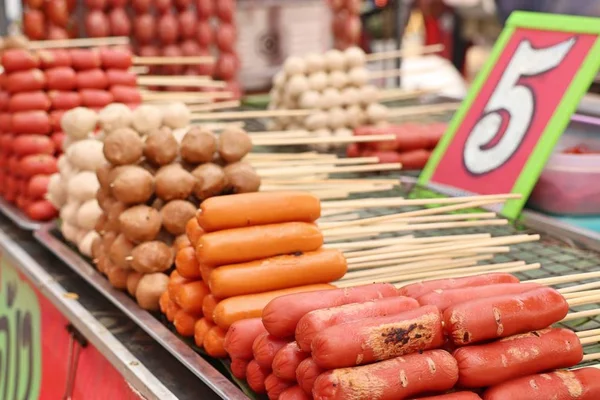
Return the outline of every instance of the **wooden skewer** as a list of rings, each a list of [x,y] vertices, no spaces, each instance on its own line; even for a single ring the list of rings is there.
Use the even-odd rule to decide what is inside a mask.
[[[414,70],[396,69],[398,68],[383,70],[369,71],[369,79],[373,80],[390,78],[397,77],[412,76],[430,73],[439,71],[442,66],[431,66]]]
[[[294,139],[292,138],[275,140],[263,139],[253,140],[253,144],[259,146],[291,146],[330,143],[358,143],[367,142],[390,141],[395,140],[395,135],[383,134],[381,135],[376,135],[344,137],[317,137]]]
[[[210,104],[201,104],[188,106],[189,110],[193,112],[204,112],[216,110],[221,109],[235,108],[240,106],[241,102],[238,100],[229,100],[227,101],[223,101],[218,103]]]
[[[381,221],[389,223],[387,225],[400,224],[415,223],[432,222],[453,221],[467,220],[488,219],[496,218],[496,213],[491,212],[489,213],[475,213],[453,214],[434,215],[426,216],[419,216],[403,218],[398,218],[392,221]],[[325,224],[319,224],[319,226],[323,231],[338,229],[341,228],[336,224]],[[382,226],[378,224],[370,224],[366,226]],[[358,226],[359,228],[365,227],[365,223]]]
[[[262,177],[305,175],[305,174],[342,173],[367,172],[401,170],[401,164],[395,163],[390,163],[388,164],[364,165],[339,167],[337,166],[322,166],[314,167],[270,169],[257,170],[258,174]]]
[[[296,186],[300,182],[303,184],[309,184],[317,186],[323,185],[327,186],[339,184],[344,185],[397,185],[401,182],[397,179],[370,179],[335,179],[313,180],[296,179],[292,180],[280,179],[265,179],[264,182],[269,184],[280,185]]]
[[[591,330],[587,330],[579,332],[576,332],[576,335],[580,338],[590,337],[593,336],[600,335],[600,329],[595,329]]]
[[[436,45],[421,46],[417,48],[405,48],[397,50],[388,51],[369,54],[366,55],[367,62],[378,61],[399,58],[408,57],[412,57],[425,54],[438,53],[444,49],[444,45],[440,44],[434,44]]]
[[[265,161],[260,161],[251,163],[257,168],[277,168],[295,166],[328,165],[326,164],[337,165],[369,164],[379,163],[379,157],[357,157],[355,158],[339,158],[329,159],[307,160],[278,161],[277,162]]]
[[[86,47],[107,46],[126,45],[130,42],[128,37],[104,37],[102,38],[89,38],[67,39],[52,40],[32,41],[28,42],[28,48],[33,50],[36,49],[69,48]]]
[[[269,159],[276,160],[283,159],[281,160],[296,159],[308,159],[327,158],[335,158],[335,155],[324,154],[326,155],[317,153],[313,151],[297,153],[249,153],[246,157],[247,160],[254,159]]]
[[[600,353],[594,353],[585,355],[584,356],[582,360],[583,362],[588,361],[600,359]],[[599,341],[600,341],[600,338],[597,338],[596,342]]]
[[[562,321],[562,322],[566,322],[576,320],[582,318],[586,318],[593,317],[599,315],[600,315],[600,308],[596,308],[598,309],[587,310],[578,312],[569,313]]]
[[[226,87],[226,83],[222,81],[218,81],[203,79],[193,79],[196,77],[190,77],[190,79],[186,81],[182,80],[171,80],[165,79],[140,76],[137,80],[137,84],[140,86],[178,86],[187,87],[224,88]]]
[[[580,339],[580,343],[583,345],[594,344],[600,342],[600,336],[591,336],[593,337],[588,337]],[[582,361],[585,361],[585,355],[584,358]]]
[[[128,71],[129,72],[136,75],[144,75],[149,73],[150,72],[150,68],[145,66],[133,66],[129,68]]]
[[[600,290],[589,290],[591,291],[586,291],[574,292],[563,294],[564,299],[572,299],[581,298],[594,295],[600,295]]]
[[[192,114],[192,120],[206,120],[217,119],[221,120],[226,119],[238,119],[261,118],[286,117],[297,116],[306,116],[311,114],[314,110],[306,110],[302,109],[296,110],[286,110],[283,109],[279,110],[264,110],[242,111],[237,111],[202,114]]]
[[[570,299],[567,301],[570,307],[574,307],[576,306],[588,304],[599,303],[600,301],[600,295],[596,294],[594,295],[579,297],[574,299]]]
[[[401,117],[428,114],[432,114],[451,111],[455,111],[460,105],[460,103],[453,102],[455,103],[446,103],[426,105],[407,107],[402,107],[389,110],[388,117],[391,118],[397,118]]]
[[[545,285],[554,285],[571,282],[581,281],[583,280],[600,278],[600,271],[596,271],[592,272],[566,275],[557,277],[544,278],[532,280],[528,281]],[[565,293],[564,291],[561,293]]]
[[[398,89],[387,89],[380,91],[378,98],[379,102],[396,101],[416,98],[424,95],[437,93],[445,88],[444,86],[434,88],[429,88],[412,90]]]
[[[144,57],[136,56],[132,59],[133,65],[188,65],[209,64],[213,64],[215,61],[214,57],[208,56],[182,56],[170,57],[154,56]]]
[[[594,282],[583,284],[568,287],[559,289],[557,290],[564,295],[576,292],[579,292],[591,289],[596,289],[600,288],[600,281],[595,281],[597,282]]]
[[[491,234],[486,233],[482,234],[450,235],[415,238],[411,235],[399,237],[353,242],[346,242],[331,244],[326,244],[322,247],[330,248],[333,247],[342,250],[352,250],[368,248],[374,248],[391,245],[414,244],[440,243],[464,240],[473,240],[491,238]]]
[[[145,91],[141,91],[142,98],[145,100],[161,100],[159,101],[172,100],[183,101],[191,99],[192,100],[208,99],[212,100],[217,99],[226,99],[231,98],[232,94],[231,92],[220,91],[218,92],[167,92]]]

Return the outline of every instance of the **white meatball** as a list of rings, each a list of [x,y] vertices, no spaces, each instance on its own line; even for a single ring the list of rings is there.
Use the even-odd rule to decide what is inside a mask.
[[[289,92],[292,96],[296,96],[304,92],[309,89],[308,79],[303,75],[293,75],[289,80],[286,87],[288,94]]]
[[[52,203],[58,210],[65,204],[66,200],[66,193],[65,186],[61,177],[59,173],[51,174],[48,185],[48,191],[46,195],[46,199]]]
[[[82,107],[77,107],[66,112],[61,119],[61,126],[66,135],[75,139],[81,139],[87,137],[89,133],[95,130],[98,122],[98,115],[93,110]]]
[[[328,75],[324,72],[316,72],[308,76],[308,83],[309,89],[317,91],[321,91],[325,89],[327,87],[328,83]]]
[[[365,52],[361,48],[354,46],[349,48],[345,50],[344,54],[346,58],[346,63],[348,68],[361,67],[365,67],[367,59]]]
[[[306,63],[306,72],[309,74],[325,70],[325,61],[323,56],[319,54],[315,53],[310,53],[312,54],[307,55],[305,59]]]
[[[141,134],[146,135],[153,131],[158,129],[161,127],[163,118],[161,110],[158,107],[150,105],[140,105],[133,111],[132,120],[132,124],[133,128]]]
[[[73,176],[79,172],[68,160],[66,155],[64,154],[59,156],[57,164],[61,178],[65,181],[69,180]]]
[[[328,142],[325,143],[321,143],[313,144],[310,147],[317,151],[322,152],[326,152],[330,150],[332,145]],[[323,138],[331,138],[332,136],[332,132],[328,129],[318,129],[313,132],[314,137]]]
[[[339,91],[332,88],[328,88],[323,91],[321,102],[322,108],[328,109],[340,106],[342,103],[342,99]]]
[[[377,102],[379,98],[379,91],[377,87],[373,85],[366,85],[358,89],[360,93],[360,103],[365,106],[368,106],[369,104]]]
[[[321,100],[321,96],[319,92],[313,91],[305,91],[300,97],[299,102],[300,108],[307,109],[315,109],[322,108]]]
[[[103,153],[103,143],[94,139],[86,139],[75,143],[68,148],[66,155],[68,160],[71,165],[80,170],[96,171],[101,166],[106,163],[106,160]]]
[[[163,124],[170,128],[175,129],[184,127],[190,125],[191,116],[191,112],[189,108],[183,103],[172,103],[165,107],[163,111]]]
[[[309,130],[315,130],[327,127],[328,121],[328,114],[321,111],[317,111],[307,116],[304,120],[304,126]]]
[[[80,206],[76,216],[77,226],[82,229],[88,231],[93,230],[99,217],[101,216],[103,212],[95,198],[89,200],[85,202]]]
[[[329,75],[329,85],[334,88],[338,89],[342,89],[346,87],[348,85],[349,79],[347,74],[343,71],[332,71]]]
[[[351,129],[345,128],[338,128],[333,132],[333,136],[336,138],[349,138],[353,136],[353,132]],[[333,148],[344,148],[349,144],[346,142],[341,142],[339,143],[332,143]]]
[[[336,107],[329,110],[328,115],[328,127],[332,129],[336,129],[341,128],[346,126],[346,112],[342,108]]]
[[[77,214],[81,203],[73,201],[69,201],[60,210],[59,215],[62,221],[76,227],[77,225]]]
[[[291,76],[299,74],[304,74],[306,71],[306,63],[301,57],[292,56],[287,58],[284,64],[283,68],[285,72],[288,76]]]
[[[367,116],[370,123],[376,123],[382,121],[386,121],[388,118],[389,111],[387,107],[383,105],[377,103],[373,103],[368,106],[366,110]]]
[[[107,135],[117,129],[130,127],[133,120],[133,114],[130,108],[124,104],[118,103],[113,103],[103,108],[98,114],[100,127]]]
[[[340,91],[340,95],[342,100],[342,105],[347,106],[355,105],[356,104],[360,103],[360,94],[359,90],[353,87],[349,87]]]
[[[346,122],[348,127],[355,128],[364,125],[367,120],[366,114],[364,110],[360,106],[355,104],[350,106],[346,109]]]
[[[286,76],[284,72],[280,71],[274,75],[273,80],[273,87],[277,89],[280,89],[284,87],[286,80]]]
[[[65,239],[70,242],[75,243],[77,243],[77,239],[80,235],[80,230],[74,226],[64,221],[62,221],[61,226],[61,232]]]
[[[99,189],[99,184],[95,172],[87,171],[83,171],[70,178],[67,188],[68,197],[69,201],[76,201],[83,202],[95,198],[97,190]]]
[[[346,68],[346,59],[343,53],[337,49],[333,49],[326,52],[324,56],[325,60],[325,64],[328,71],[332,71],[343,70]]]
[[[349,83],[354,86],[359,88],[369,83],[369,74],[367,69],[360,67],[355,67],[350,70],[348,74],[349,79]]]
[[[96,231],[92,230],[85,234],[78,244],[78,248],[79,252],[88,257],[92,257],[92,246],[95,240],[100,237]]]

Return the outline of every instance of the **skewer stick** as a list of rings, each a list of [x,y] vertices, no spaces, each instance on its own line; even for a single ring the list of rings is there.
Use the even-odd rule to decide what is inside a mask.
[[[587,361],[596,360],[600,359],[600,353],[594,353],[585,355],[584,356],[582,360],[583,362]],[[592,343],[594,343],[600,341],[600,337],[597,337],[595,342]]]
[[[229,119],[239,119],[258,118],[281,117],[306,116],[311,114],[314,110],[302,110],[263,110],[241,111],[237,111],[203,114],[192,114],[192,120]]]
[[[292,165],[297,166],[306,166],[330,164],[333,165],[341,165],[364,164],[372,164],[380,162],[378,157],[356,157],[354,158],[340,158],[328,159],[308,160],[276,161],[278,162],[264,161],[253,162],[252,165],[257,168],[268,168],[266,167],[275,168],[288,167]]]
[[[362,165],[350,166],[344,166],[340,167],[336,166],[324,166],[296,168],[264,169],[257,170],[257,172],[261,177],[278,176],[288,176],[312,174],[335,173],[346,173],[365,172],[388,171],[401,170],[401,164],[397,163],[390,163],[388,164]]]
[[[392,245],[399,245],[407,243],[413,244],[441,243],[465,240],[474,240],[491,238],[491,234],[485,233],[483,234],[448,235],[440,236],[415,238],[411,235],[400,237],[389,238],[355,242],[344,242],[333,244],[326,244],[322,247],[330,248],[332,247],[344,250],[353,250],[367,248],[374,248]]]
[[[345,253],[345,256],[349,263],[353,265],[362,265],[363,263],[370,264],[372,261],[355,261],[355,259],[362,257],[377,256],[385,254],[389,255],[391,260],[397,264],[406,260],[404,259],[412,259],[412,257],[397,257],[398,254],[402,254],[399,249],[406,251],[410,249],[433,248],[440,245],[438,244],[420,246],[416,245],[404,245],[391,246],[380,251],[379,249],[355,252]],[[497,254],[498,253],[506,253],[510,252],[510,246],[491,246],[489,247],[480,247],[467,250],[428,254],[416,257],[423,257],[427,259],[444,257],[449,256],[456,257],[464,255],[471,255],[489,253]],[[387,258],[383,258],[380,260],[387,260]],[[455,243],[464,243],[462,242],[452,242]]]
[[[595,295],[600,295],[600,290],[589,290],[591,291],[587,291],[575,292],[563,294],[564,299],[574,299]]]
[[[105,46],[127,45],[130,42],[128,37],[104,37],[102,38],[89,38],[67,39],[52,40],[32,41],[28,42],[28,48],[32,50],[42,49],[65,48],[90,47]]]
[[[390,259],[356,263],[350,263],[350,271],[370,271],[377,268],[381,268],[398,267],[407,262],[411,262],[447,258],[455,259],[467,257],[473,257],[483,253],[501,253],[501,251],[490,250],[489,250],[456,252],[434,255],[429,255],[410,257],[399,259]],[[481,260],[490,260],[494,258],[495,254],[485,254],[478,257],[485,257]]]
[[[226,88],[226,83],[222,81],[217,81],[205,79],[195,79],[195,77],[191,77],[187,80],[181,80],[158,78],[141,76],[137,78],[137,84],[140,86],[171,86],[194,87],[217,88]]]
[[[369,54],[366,55],[367,61],[371,62],[398,58],[413,57],[415,56],[428,54],[437,53],[444,49],[444,45],[440,44],[433,44],[435,45],[421,46],[415,48],[404,48],[397,50],[388,51]]]
[[[435,222],[450,221],[465,220],[488,219],[492,219],[496,217],[496,213],[490,212],[488,213],[475,213],[453,214],[432,215],[426,216],[418,216],[402,218],[397,218],[392,221],[388,220],[384,220],[381,222],[392,222],[395,224],[418,223],[427,222]],[[320,228],[325,231],[327,230],[340,229],[339,225],[334,223],[335,224],[319,224]],[[358,227],[371,226],[380,226],[376,223],[372,224],[359,224]]]
[[[579,332],[576,332],[576,335],[580,338],[590,337],[593,336],[600,335],[600,329],[595,329],[591,330],[587,330]]]
[[[193,112],[204,112],[217,110],[222,109],[235,108],[240,106],[242,103],[238,100],[230,100],[212,104],[201,104],[188,106],[189,110]]]
[[[446,103],[426,105],[415,106],[409,107],[402,107],[389,110],[388,117],[391,118],[397,118],[401,117],[410,116],[440,113],[451,111],[455,111],[461,104],[453,101],[452,103]]]
[[[567,301],[570,307],[573,307],[581,305],[597,303],[600,302],[600,295],[596,294],[594,295],[580,297],[573,299],[571,299]]]
[[[600,308],[596,308],[598,309],[594,309],[577,312],[570,313],[560,322],[566,322],[575,320],[583,318],[588,318],[600,315]]]
[[[133,65],[188,65],[209,64],[213,64],[215,61],[214,57],[208,56],[182,56],[170,57],[154,56],[144,57],[136,56],[132,58]]]
[[[559,289],[557,290],[564,295],[576,292],[579,292],[591,289],[596,289],[600,288],[600,281],[595,281],[597,282],[594,282],[583,284],[568,287]]]
[[[583,345],[594,344],[600,342],[600,336],[591,336],[593,337],[588,337],[580,339],[580,343]],[[585,361],[585,357],[584,355],[584,360],[581,361]],[[600,356],[598,357],[599,359],[600,357]]]
[[[393,69],[370,71],[369,74],[369,79],[373,80],[390,78],[397,77],[412,76],[430,73],[439,71],[442,65],[437,66],[429,66],[429,67],[412,70],[400,69],[395,68]]]
[[[232,92],[167,92],[145,91],[141,91],[142,98],[145,100],[155,100],[159,101],[172,100],[182,101],[189,100],[193,100],[197,101],[201,99],[227,99],[232,96]]]
[[[297,139],[281,139],[277,140],[261,139],[253,141],[253,144],[259,146],[288,146],[330,143],[359,143],[366,142],[389,141],[395,140],[395,135],[383,134],[381,135],[355,136],[349,137],[315,137],[304,139],[303,138]]]
[[[432,94],[437,93],[445,88],[444,85],[436,88],[429,88],[412,90],[398,89],[387,89],[380,91],[378,98],[379,102],[396,101],[417,98],[428,94]]]
[[[299,182],[305,183],[309,183],[315,185],[324,185],[328,186],[332,184],[365,184],[369,185],[374,184],[381,184],[386,185],[388,184],[397,185],[401,182],[397,179],[368,179],[337,179],[299,180],[271,179],[267,179],[263,181],[269,184],[286,185],[295,185]]]
[[[545,285],[555,285],[564,283],[580,281],[583,280],[600,278],[600,271],[596,271],[592,272],[566,275],[557,277],[544,278],[532,280],[528,281]],[[561,293],[565,293],[564,291]]]

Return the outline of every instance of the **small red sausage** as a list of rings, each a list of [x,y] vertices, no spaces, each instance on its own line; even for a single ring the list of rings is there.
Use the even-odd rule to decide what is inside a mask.
[[[228,354],[233,358],[248,360],[253,359],[253,353],[252,349],[254,341],[259,335],[266,333],[266,330],[260,318],[252,318],[238,321],[232,324],[228,330],[225,339],[224,347]]]
[[[61,123],[61,121],[62,117],[66,111],[67,110],[56,110],[50,112],[49,115],[50,122],[51,126],[51,130],[55,132],[58,131],[62,130]]]
[[[232,52],[235,50],[236,36],[236,32],[233,24],[226,23],[219,26],[217,30],[216,37],[216,43],[219,49],[223,52]]]
[[[46,70],[46,75],[47,85],[49,90],[57,90],[68,91],[72,90],[76,87],[77,81],[76,73],[72,68],[68,67],[57,67]]]
[[[125,70],[117,69],[108,69],[106,72],[106,76],[108,80],[108,86],[129,86],[133,87],[137,86],[137,76],[133,73]]]
[[[68,50],[62,49],[53,49],[49,50],[43,50],[37,51],[40,59],[40,67],[43,69],[48,69],[58,67],[70,67],[72,64],[71,56]]]
[[[444,335],[442,325],[442,317],[440,312],[435,306],[427,306],[395,315],[363,319],[334,326],[326,329],[315,336],[311,346],[313,359],[322,368],[328,369],[349,367],[392,358],[412,353],[441,347],[444,342]]]
[[[223,22],[232,22],[234,17],[235,11],[235,0],[220,0],[215,3],[216,7],[216,14],[219,19]]]
[[[361,303],[353,303],[336,307],[321,309],[312,311],[303,316],[299,321],[296,328],[295,337],[298,344],[303,351],[310,352],[312,341],[317,334],[327,328],[344,323],[358,320],[366,318],[378,317],[397,314],[419,307],[419,303],[414,299],[408,297],[398,296],[396,297],[389,297]]]
[[[249,363],[249,361],[244,359],[234,358],[232,358],[230,367],[231,367],[232,374],[238,379],[245,379],[246,377],[246,370]]]
[[[253,343],[253,353],[255,361],[262,367],[265,368],[272,369],[272,363],[276,353],[282,348],[290,342],[288,340],[280,339],[272,336],[267,333],[264,333],[256,337]]]
[[[20,157],[37,154],[54,154],[56,149],[54,144],[50,137],[43,135],[20,135],[12,139],[11,149],[13,153]]]
[[[158,20],[157,26],[159,39],[162,44],[171,44],[176,43],[179,36],[179,27],[177,19],[171,14],[163,14]]]
[[[237,72],[237,59],[235,55],[231,53],[222,53],[218,59],[215,67],[216,69],[216,73],[220,79],[225,80],[230,80],[234,78]]]
[[[307,292],[287,295],[276,298],[269,302],[263,311],[263,322],[268,332],[280,338],[286,338],[294,335],[298,321],[308,312],[324,308],[338,306],[351,303],[368,301],[380,298],[397,296],[397,292],[394,286],[390,284],[371,284],[345,289],[337,289],[314,292]]]
[[[289,388],[283,391],[279,396],[279,400],[311,400],[312,396],[308,395],[301,387],[297,385]]]
[[[506,337],[539,329],[543,329],[562,319],[567,315],[569,307],[564,297],[557,291],[549,287],[545,287],[517,295],[506,295],[474,300],[453,306],[444,311],[445,328],[453,343],[460,346],[497,338]]]
[[[273,374],[281,379],[289,381],[295,381],[296,377],[296,371],[300,363],[311,354],[301,350],[296,342],[291,342],[286,345],[276,353],[272,363]]]
[[[197,26],[196,35],[196,39],[198,43],[201,47],[207,47],[211,45],[213,41],[213,33],[211,25],[208,21],[198,21]]]
[[[577,336],[573,331],[566,329],[550,328],[509,337],[501,340],[486,344],[463,347],[456,350],[453,354],[458,363],[459,369],[459,384],[466,388],[477,388],[497,385],[510,380],[545,371],[573,366],[581,362],[583,355],[583,349]]]
[[[77,81],[77,87],[79,90],[86,89],[105,89],[108,85],[108,80],[103,70],[99,69],[92,69],[78,72],[76,77]]]
[[[33,200],[43,199],[47,192],[50,176],[48,175],[35,175],[29,180],[27,184],[27,188],[26,192],[28,197]]]
[[[36,69],[11,73],[6,77],[6,90],[11,93],[14,93],[43,90],[47,84],[47,78],[41,70]]]
[[[315,382],[319,375],[324,372],[314,361],[312,357],[308,357],[299,364],[296,373],[296,378],[299,385],[307,394],[311,394]]]
[[[533,375],[509,381],[488,389],[483,396],[484,400],[575,400],[596,400],[600,398],[600,369],[589,367],[571,371],[561,370],[543,374]]]
[[[437,396],[425,397],[418,398],[420,400],[482,400],[480,396],[475,393],[471,392],[457,392]]]
[[[372,397],[380,400],[387,400],[408,399],[415,395],[427,392],[438,392],[451,389],[456,384],[458,377],[458,368],[455,360],[450,354],[442,350],[433,350],[420,353],[415,353],[369,365],[334,370],[326,372],[319,376],[314,384],[313,393],[315,400],[344,400],[358,398],[366,398],[371,393],[377,393]],[[374,388],[373,381],[379,383]]]
[[[102,108],[115,101],[113,95],[109,91],[94,89],[85,89],[80,92],[82,100],[82,104],[87,107],[93,107]]]
[[[195,14],[193,10],[189,9],[182,12],[178,15],[179,29],[180,35],[182,39],[189,39],[194,37],[196,33],[196,27],[198,22]]]
[[[123,86],[118,85],[110,88],[110,92],[113,97],[115,102],[130,104],[138,104],[142,102],[142,97],[137,87]]]
[[[288,388],[294,385],[294,383],[280,379],[273,374],[270,374],[265,380],[265,386],[269,399],[270,400],[278,400],[281,393]]]
[[[127,14],[125,8],[114,8],[109,12],[108,17],[109,24],[110,26],[111,34],[115,36],[129,36],[131,32],[131,24],[130,19]]]
[[[131,67],[133,61],[131,52],[124,49],[112,49],[102,48],[99,52],[100,61],[103,69],[127,69]]]
[[[75,70],[82,70],[93,69],[102,67],[102,63],[99,52],[95,50],[83,49],[71,49],[70,52],[72,60],[72,65]]]
[[[64,132],[56,131],[50,136],[50,137],[56,148],[59,154],[62,153],[64,141],[66,136]]]
[[[425,281],[407,285],[397,290],[399,295],[417,298],[434,290],[445,289],[452,289],[488,285],[502,283],[519,283],[519,279],[513,275],[506,273],[492,273],[486,274],[460,278],[442,279]]]
[[[39,154],[37,155],[31,155],[23,157],[19,162],[20,175],[26,178],[30,178],[36,175],[49,175],[58,172],[57,161],[54,156],[45,154]]]
[[[27,216],[33,220],[38,221],[48,221],[57,217],[58,212],[54,206],[50,202],[46,200],[39,200],[32,203],[28,204],[25,210]]]
[[[157,26],[155,17],[150,14],[142,14],[134,18],[133,28],[134,36],[138,43],[144,45],[152,42],[156,35]],[[145,55],[141,52],[139,52],[141,56]]]
[[[499,284],[446,290],[442,289],[430,292],[422,296],[417,299],[420,305],[435,305],[442,311],[451,306],[470,301],[474,299],[486,298],[501,295],[518,294],[543,287],[542,285],[534,283],[508,283],[506,284]]]
[[[78,92],[64,91],[51,91],[47,94],[51,102],[51,109],[56,110],[67,110],[78,107],[82,104],[82,100],[80,95]]]
[[[0,90],[0,111],[6,111],[8,107],[9,99],[10,101],[10,96],[8,92],[6,91]]]
[[[266,378],[271,372],[270,368],[264,368],[259,365],[255,360],[251,360],[248,364],[246,371],[246,380],[251,389],[257,394],[261,394],[266,392],[265,383]]]
[[[11,130],[16,134],[49,134],[51,131],[50,119],[48,113],[44,111],[26,111],[24,112],[17,112],[12,115],[11,126]]]
[[[4,69],[7,73],[18,71],[24,71],[37,68],[40,66],[40,61],[37,54],[28,50],[20,49],[7,49],[2,52],[1,62]]]
[[[16,112],[37,110],[41,110],[46,111],[50,109],[51,103],[49,97],[44,92],[40,91],[30,92],[17,93],[12,96],[9,101],[8,108],[10,112]]]
[[[10,132],[12,127],[12,116],[10,113],[6,112],[4,113],[0,113],[0,132]]]

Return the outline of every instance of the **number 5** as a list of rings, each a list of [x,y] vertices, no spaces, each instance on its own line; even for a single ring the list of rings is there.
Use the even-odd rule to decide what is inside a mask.
[[[473,128],[466,141],[463,154],[464,164],[469,172],[473,174],[483,174],[488,173],[502,166],[516,152],[527,133],[534,116],[536,99],[535,95],[529,87],[519,82],[522,77],[529,77],[545,73],[557,67],[562,62],[576,42],[576,37],[551,47],[536,49],[526,40],[520,43],[510,61],[483,111],[483,115]],[[503,133],[501,139],[492,147],[486,146],[498,135]]]

